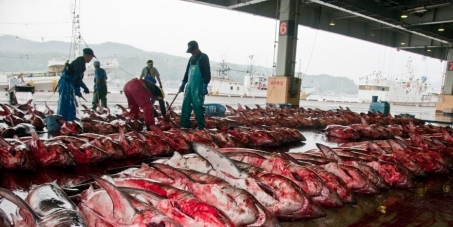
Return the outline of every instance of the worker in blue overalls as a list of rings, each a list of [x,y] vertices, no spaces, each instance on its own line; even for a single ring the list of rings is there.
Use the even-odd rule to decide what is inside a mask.
[[[59,93],[59,97],[57,109],[57,114],[62,116],[65,121],[72,121],[76,119],[76,112],[77,102],[75,96],[82,97],[80,89],[83,88],[85,94],[89,94],[89,90],[83,81],[84,73],[86,69],[86,63],[89,63],[95,55],[94,56],[93,50],[89,48],[85,48],[83,51],[83,55],[77,58],[69,64],[67,63],[58,82],[57,87]]]
[[[205,126],[204,113],[204,97],[209,93],[207,88],[211,78],[209,58],[206,54],[201,52],[196,41],[189,41],[187,52],[192,54],[192,56],[189,60],[183,80],[179,90],[179,92],[183,92],[186,90],[182,106],[181,119],[180,128],[190,128],[190,118],[192,110],[194,111],[197,123],[197,128],[202,130]]]
[[[107,74],[105,70],[100,67],[100,63],[99,61],[95,61],[93,65],[94,65],[95,69],[94,84],[94,89],[93,98],[92,105],[93,103],[92,109],[95,111],[99,102],[101,103],[101,107],[107,108],[107,101],[106,96],[108,91],[107,88],[107,84],[106,82],[108,78],[107,79]]]

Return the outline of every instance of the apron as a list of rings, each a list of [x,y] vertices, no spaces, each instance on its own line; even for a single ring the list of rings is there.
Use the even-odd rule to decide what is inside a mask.
[[[148,73],[145,77],[144,79],[154,84],[158,83],[157,82],[155,78],[151,75],[150,71],[151,70],[147,67],[146,66]]]
[[[60,78],[58,82],[57,87],[59,95],[59,99],[57,105],[57,114],[62,116],[64,120],[68,121],[72,121],[76,119],[76,113],[77,101],[76,101],[74,88],[73,81],[73,76],[70,75],[66,73],[66,69],[64,69]]]
[[[199,67],[199,63],[200,59],[205,55],[201,54],[198,59],[194,65],[190,65],[188,73],[188,82],[185,89],[185,94],[182,106],[181,119],[181,127],[188,128],[190,127],[190,118],[192,110],[194,111],[198,129],[199,128],[203,128],[205,126],[204,113],[204,95],[202,94],[203,78]]]

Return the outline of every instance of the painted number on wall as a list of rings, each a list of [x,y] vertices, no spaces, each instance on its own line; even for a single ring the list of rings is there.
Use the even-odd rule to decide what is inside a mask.
[[[287,23],[286,21],[282,21],[280,24],[280,30],[279,28],[280,34],[281,35],[286,35],[288,30],[287,30],[288,28]]]
[[[453,62],[448,62],[448,71],[453,71]]]
[[[270,84],[274,86],[283,86],[283,81],[271,81]]]

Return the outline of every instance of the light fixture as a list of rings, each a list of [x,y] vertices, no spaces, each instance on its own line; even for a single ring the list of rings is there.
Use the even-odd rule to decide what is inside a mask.
[[[402,13],[401,16],[402,19],[405,19],[409,16],[405,13]]]
[[[444,30],[443,26],[440,26],[438,29],[439,32],[443,32]]]
[[[427,49],[427,52],[431,52],[431,49]]]
[[[329,25],[331,26],[335,26],[334,20],[333,19],[331,20]]]
[[[406,43],[405,42],[401,42],[401,45],[405,45]]]

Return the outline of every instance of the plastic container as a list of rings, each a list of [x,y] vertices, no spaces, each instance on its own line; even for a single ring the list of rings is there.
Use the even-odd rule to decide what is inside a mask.
[[[62,116],[58,115],[50,115],[46,116],[46,123],[47,131],[50,132],[55,132],[60,131],[61,125],[58,120],[63,119]]]
[[[218,104],[212,103],[214,104],[204,104],[204,107],[205,111],[204,111],[207,116],[216,117],[224,117],[225,115],[226,110],[225,106],[221,105],[222,104]]]
[[[10,88],[8,92],[9,94],[9,100],[11,105],[23,104],[28,102],[31,99],[33,99],[34,90],[34,86],[14,86]]]
[[[378,98],[378,96],[372,96],[372,102],[377,102]]]
[[[370,104],[369,111],[374,111],[381,112],[385,115],[389,114],[390,110],[390,104],[388,102],[382,101],[384,102],[373,102]]]

